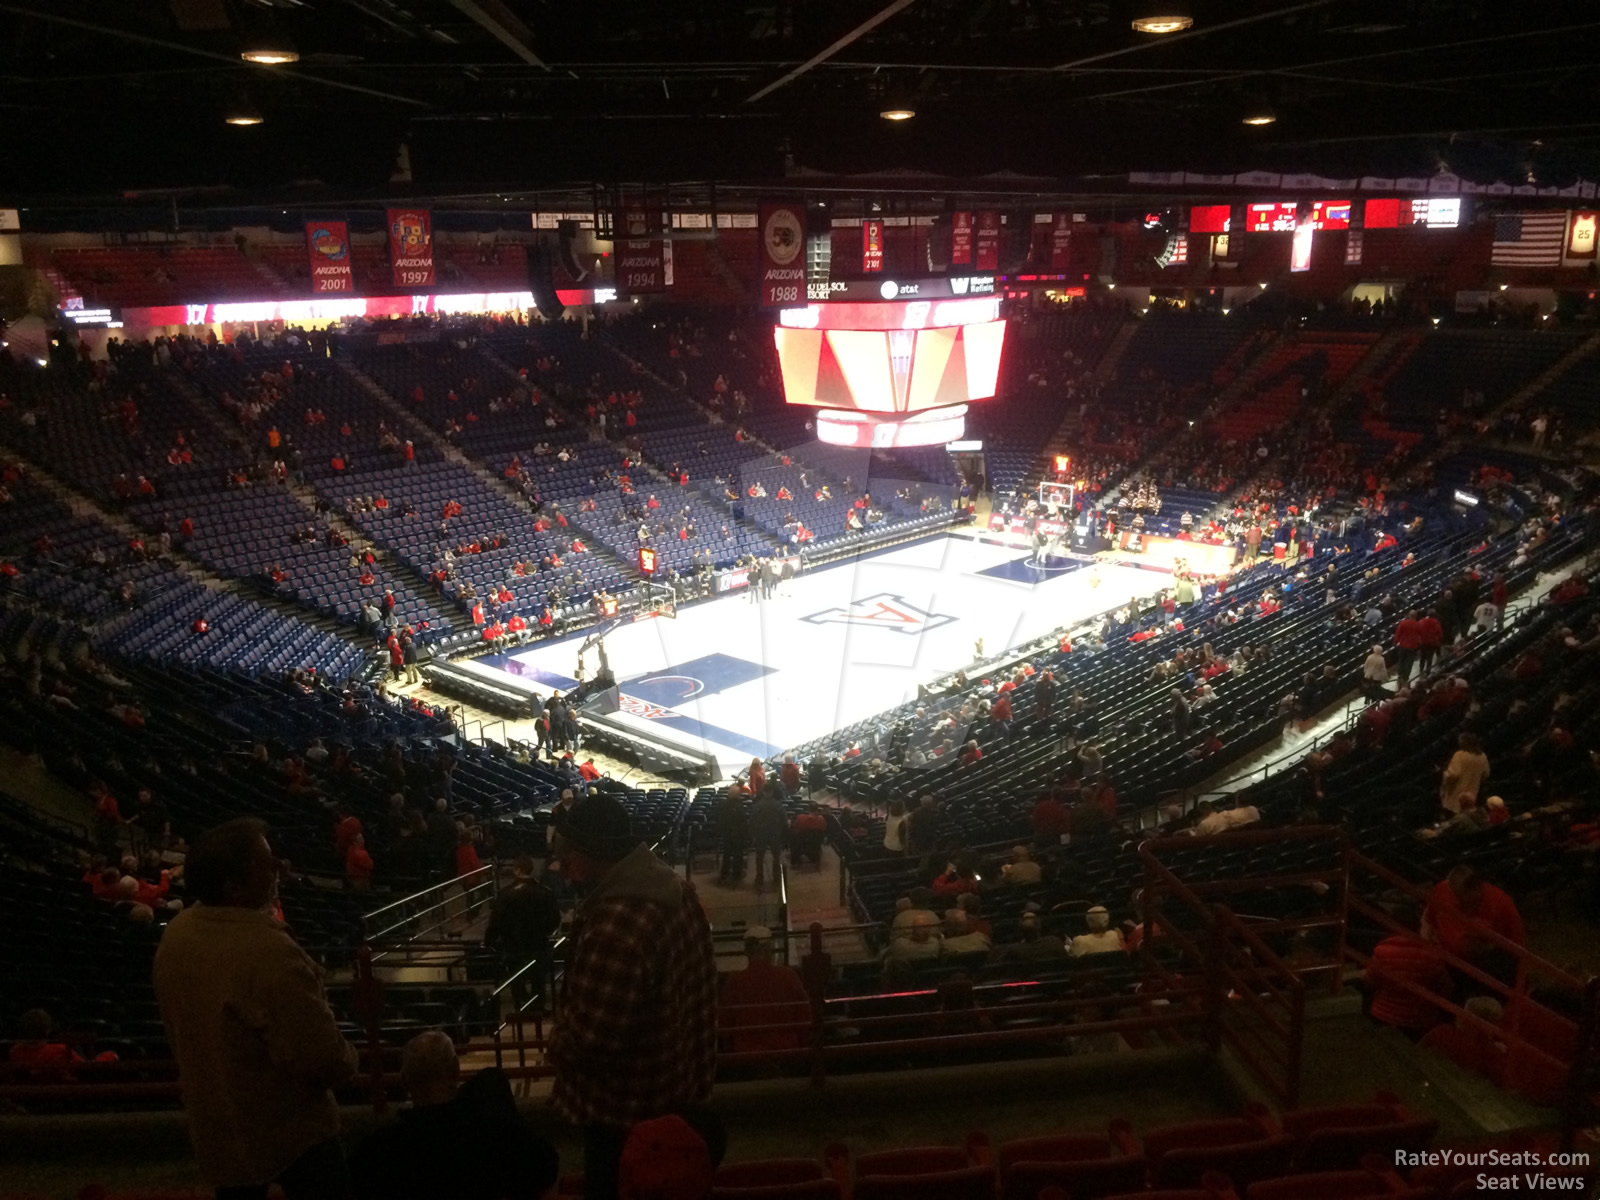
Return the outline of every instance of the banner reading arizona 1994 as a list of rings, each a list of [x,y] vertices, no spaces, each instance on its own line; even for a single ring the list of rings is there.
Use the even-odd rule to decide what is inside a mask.
[[[762,307],[779,307],[801,305],[806,302],[805,269],[805,208],[799,201],[760,204],[760,274],[758,303]]]
[[[388,209],[386,213],[394,286],[399,287],[432,287],[435,282],[435,270],[431,236],[431,213],[426,209]]]

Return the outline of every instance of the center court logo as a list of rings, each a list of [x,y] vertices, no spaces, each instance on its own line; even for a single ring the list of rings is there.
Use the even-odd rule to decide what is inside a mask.
[[[949,624],[957,620],[954,615],[937,613],[917,606],[892,593],[879,593],[874,595],[856,599],[849,605],[824,610],[801,617],[803,621],[815,625],[841,624],[886,630],[904,634],[917,634]]]

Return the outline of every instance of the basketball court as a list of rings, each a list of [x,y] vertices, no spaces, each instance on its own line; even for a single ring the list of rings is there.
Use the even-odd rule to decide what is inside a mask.
[[[1167,585],[1165,574],[1073,556],[1051,558],[1042,568],[1013,546],[961,536],[941,536],[822,568],[783,585],[771,599],[755,600],[747,592],[680,609],[676,615],[622,625],[604,638],[610,664],[618,679],[624,720],[685,747],[715,753],[728,774],[754,756],[768,756],[914,698],[919,687],[974,663],[979,638],[985,659]],[[564,690],[574,686],[579,635],[564,640],[473,660],[473,666]]]

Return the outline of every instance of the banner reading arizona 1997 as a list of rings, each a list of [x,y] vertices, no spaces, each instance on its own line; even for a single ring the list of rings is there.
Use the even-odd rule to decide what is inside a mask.
[[[436,281],[431,235],[431,215],[427,209],[388,209],[386,213],[394,286],[399,287],[432,287]]]
[[[806,304],[805,255],[805,208],[801,202],[762,203],[759,208],[760,272],[758,303],[762,307],[780,307]]]

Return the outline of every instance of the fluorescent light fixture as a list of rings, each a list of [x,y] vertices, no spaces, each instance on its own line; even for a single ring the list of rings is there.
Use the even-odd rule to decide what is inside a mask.
[[[1262,127],[1273,124],[1277,119],[1275,111],[1268,105],[1254,105],[1247,109],[1242,119],[1244,124],[1255,127]]]
[[[915,115],[915,110],[908,107],[893,107],[880,111],[880,117],[885,120],[898,122],[912,119]]]

